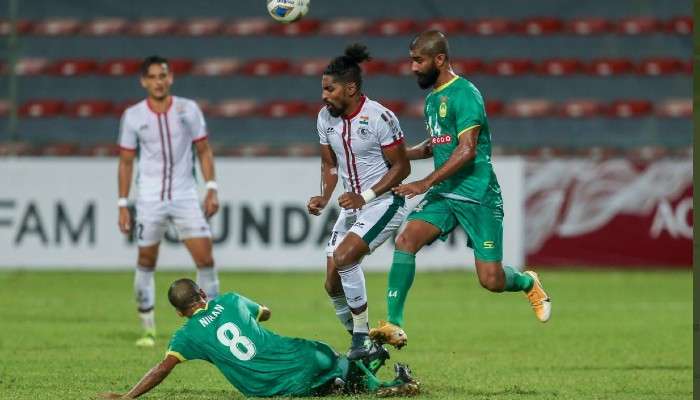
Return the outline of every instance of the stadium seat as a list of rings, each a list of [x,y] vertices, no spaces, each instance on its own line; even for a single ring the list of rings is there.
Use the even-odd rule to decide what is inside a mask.
[[[693,100],[689,98],[687,99],[667,99],[656,104],[655,110],[655,114],[661,117],[672,118],[691,118],[693,115]]]
[[[0,142],[0,156],[23,156],[36,155],[36,149],[30,144],[26,142]]]
[[[10,110],[10,106],[12,104],[7,100],[0,100],[0,117],[4,117],[8,116]]]
[[[112,108],[112,112],[111,112],[114,117],[120,118],[125,110],[140,101],[140,98],[139,100],[129,99],[131,100],[126,100],[118,102],[113,104]]]
[[[315,34],[320,29],[320,21],[313,19],[305,19],[289,24],[276,24],[272,26],[269,32],[277,35],[292,36],[302,36]]]
[[[622,34],[635,35],[655,33],[661,25],[659,21],[652,17],[631,17],[622,19],[617,22],[617,32]]]
[[[79,154],[83,156],[104,157],[115,157],[119,155],[120,149],[118,145],[114,143],[102,143],[89,146],[85,146],[80,149]]]
[[[684,35],[688,35],[692,34],[694,26],[693,18],[689,16],[683,16],[679,17],[676,17],[669,20],[666,25],[666,31],[672,33]]]
[[[448,35],[451,35],[463,33],[466,27],[466,24],[464,20],[456,18],[439,18],[437,19],[432,19],[424,21],[421,25],[421,30],[438,30]]]
[[[330,60],[326,58],[317,58],[311,59],[302,60],[292,66],[292,73],[299,75],[320,77],[328,65]]]
[[[484,68],[484,63],[479,59],[457,59],[450,61],[453,68],[455,73],[459,75],[471,75],[483,72]],[[409,68],[409,73],[413,73],[410,70]],[[409,66],[410,69],[410,63]]]
[[[80,149],[79,145],[74,143],[57,143],[45,145],[41,149],[41,155],[46,156],[58,156],[58,157],[79,155]]]
[[[280,152],[280,155],[291,157],[311,157],[318,156],[320,152],[319,144],[308,144],[296,143],[288,146],[283,147]]]
[[[573,155],[586,158],[590,160],[598,162],[621,156],[620,151],[614,148],[609,147],[595,146],[590,147],[585,147],[581,149],[575,150]]]
[[[624,118],[642,117],[651,114],[653,107],[651,101],[635,99],[633,100],[620,100],[612,102],[609,108],[609,115],[613,117]]]
[[[61,100],[45,99],[39,99],[37,100],[30,100],[21,105],[19,109],[19,114],[21,117],[40,118],[56,117],[62,113],[65,107],[65,103]]]
[[[257,60],[251,60],[243,66],[241,71],[246,75],[261,76],[280,75],[288,72],[291,68],[289,61],[284,59],[259,59]]]
[[[275,154],[274,149],[270,146],[266,144],[249,144],[245,145],[225,148],[218,152],[217,151],[217,155],[225,156],[244,157],[257,157],[270,156]]]
[[[382,60],[373,59],[364,62],[360,65],[365,75],[372,75],[381,74],[386,71],[388,66],[386,62]]]
[[[195,101],[202,112],[203,114],[208,115],[211,113],[211,110],[213,106],[211,101],[207,99],[199,98],[194,98]]]
[[[686,74],[691,75],[692,77],[693,71],[693,61],[691,60],[683,62],[682,61],[681,70],[684,74]]]
[[[83,100],[75,102],[68,105],[65,110],[66,115],[79,118],[90,118],[103,117],[109,115],[112,110],[112,102],[105,100]]]
[[[16,26],[17,34],[19,35],[28,33],[32,31],[34,25],[31,21],[27,20],[17,20]],[[0,36],[9,35],[11,31],[11,22],[6,19],[0,19]]]
[[[653,76],[672,74],[677,73],[682,71],[683,65],[680,60],[671,58],[654,58],[643,60],[639,65],[639,71],[641,74]]]
[[[176,33],[186,36],[198,37],[203,36],[210,36],[219,34],[222,30],[223,24],[222,20],[218,18],[195,18],[182,22],[176,29]]]
[[[177,23],[175,19],[169,18],[145,18],[131,23],[127,30],[129,34],[139,36],[160,36],[172,34],[176,29]]]
[[[16,75],[25,76],[39,75],[44,73],[49,65],[50,64],[48,60],[44,58],[23,58],[19,59],[18,58],[15,68]]]
[[[407,106],[406,102],[402,100],[391,100],[383,99],[378,101],[396,115],[400,115],[406,110]]]
[[[108,60],[101,63],[97,68],[97,73],[109,76],[130,76],[139,73],[140,67],[142,61],[137,59],[116,59],[114,60]]]
[[[337,18],[321,22],[322,23],[319,30],[321,34],[339,36],[360,35],[366,30],[369,24],[367,20],[360,18]]]
[[[64,60],[59,60],[53,63],[46,68],[46,72],[52,75],[67,76],[79,76],[91,74],[97,70],[97,62],[90,59],[68,59]]]
[[[485,111],[489,117],[497,117],[503,114],[505,107],[504,103],[499,100],[485,100]]]
[[[608,33],[612,28],[612,24],[607,20],[603,18],[575,18],[565,22],[564,31],[568,33],[585,36],[592,35],[598,35]]]
[[[536,65],[535,70],[538,73],[544,75],[557,76],[561,76],[575,74],[579,72],[583,69],[583,65],[581,61],[576,59],[570,59],[548,59],[543,61]]]
[[[573,100],[568,100],[558,105],[556,114],[561,117],[570,118],[587,118],[599,116],[603,112],[604,108],[603,104],[596,100],[586,99],[571,99]]]
[[[61,36],[72,35],[79,32],[82,23],[77,19],[73,18],[51,18],[34,23],[32,33],[36,35],[51,36]]]
[[[517,24],[517,31],[520,33],[532,36],[549,35],[560,33],[564,29],[564,24],[560,19],[551,17],[537,17],[526,19]]]
[[[525,74],[531,71],[533,67],[532,61],[525,59],[503,59],[499,60],[496,60],[486,65],[485,70],[489,74],[505,76],[512,76]]]
[[[291,118],[301,116],[307,113],[310,107],[305,101],[295,100],[278,100],[276,101],[271,101],[264,104],[259,107],[258,112],[263,116],[271,118]]]
[[[192,70],[192,74],[204,76],[226,76],[234,74],[240,69],[242,63],[239,59],[233,58],[210,58],[201,60],[195,63]]]
[[[123,18],[98,18],[87,22],[83,25],[80,31],[81,34],[89,36],[111,36],[123,34],[128,29],[128,21]]]
[[[629,59],[596,59],[584,68],[590,74],[600,76],[609,76],[629,73],[634,71],[634,65]]]
[[[253,99],[230,99],[228,100],[224,100],[216,104],[212,105],[209,111],[209,114],[214,117],[228,118],[247,117],[254,115],[257,107],[257,102]]]
[[[366,33],[373,35],[386,36],[406,35],[413,33],[418,29],[418,25],[414,20],[406,18],[407,19],[384,19],[376,21],[369,26]]]
[[[251,18],[245,18],[239,19],[224,25],[222,30],[225,35],[234,36],[250,36],[265,35],[275,23],[270,18],[256,17]]]
[[[171,71],[175,74],[189,74],[193,67],[193,61],[188,59],[176,58],[178,59],[170,59],[169,64]]]
[[[538,118],[550,116],[554,112],[554,107],[551,101],[544,99],[517,99],[505,105],[504,114],[505,116],[519,118]]]
[[[422,100],[412,102],[406,106],[404,114],[406,117],[415,118],[424,118],[424,101]]]
[[[625,158],[626,158],[632,161],[656,161],[661,158],[666,157],[669,153],[668,149],[658,146],[648,145],[650,146],[643,146],[635,148],[628,150],[625,154]]]
[[[466,23],[465,32],[484,36],[501,35],[509,34],[513,32],[515,27],[514,23],[509,20],[502,18],[487,18],[468,22]]]
[[[413,74],[411,70],[411,61],[403,57],[402,59],[387,63],[386,67],[384,72],[387,74],[397,76],[410,76]]]

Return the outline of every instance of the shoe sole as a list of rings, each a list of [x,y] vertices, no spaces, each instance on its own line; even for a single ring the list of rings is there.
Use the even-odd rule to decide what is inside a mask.
[[[391,340],[387,334],[378,329],[372,329],[369,333],[369,337],[374,340],[380,344],[388,344],[399,350],[407,344],[407,339],[402,340],[398,342]]]
[[[548,321],[551,317],[551,300],[548,294],[546,300],[543,300],[543,306],[546,310],[545,311],[545,317],[541,318],[535,313],[536,317],[539,321],[544,323]],[[538,274],[533,271],[526,271],[523,273],[527,274],[533,278],[535,282],[534,284],[539,286],[542,291],[546,294],[544,290],[540,280]]]

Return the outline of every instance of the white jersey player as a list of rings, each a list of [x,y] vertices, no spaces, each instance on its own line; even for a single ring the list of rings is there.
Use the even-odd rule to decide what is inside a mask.
[[[308,201],[308,211],[317,216],[330,200],[340,175],[345,192],[338,199],[341,210],[327,246],[327,263],[326,290],[332,300],[338,317],[348,330],[352,332],[352,341],[348,357],[354,359],[366,356],[368,347],[368,325],[367,296],[363,271],[360,267],[361,259],[380,245],[397,230],[407,213],[403,198],[393,195],[390,189],[400,183],[410,172],[402,131],[394,114],[382,105],[365,97],[361,91],[362,76],[359,64],[369,58],[366,47],[356,44],[348,47],[344,55],[331,60],[322,77],[322,97],[326,106],[319,112],[317,126],[320,139],[322,164],[321,170],[322,180],[321,195],[313,197]]]
[[[145,59],[142,65],[141,84],[147,93],[147,98],[127,109],[122,116],[118,143],[120,147],[118,190],[119,228],[125,235],[133,230],[138,246],[138,260],[135,274],[134,287],[139,313],[145,333],[136,343],[140,346],[153,346],[155,342],[155,328],[154,317],[155,291],[154,274],[160,242],[170,222],[174,224],[179,236],[189,251],[197,267],[197,280],[209,297],[214,298],[218,293],[219,282],[214,266],[210,228],[206,219],[218,211],[217,185],[215,181],[213,155],[207,139],[206,125],[201,111],[194,101],[170,95],[170,88],[174,79],[166,60],[156,55]],[[203,211],[199,203],[194,174],[193,146],[196,150],[207,189]],[[136,225],[132,227],[132,217],[127,206],[135,158],[138,158],[138,173],[136,181]]]

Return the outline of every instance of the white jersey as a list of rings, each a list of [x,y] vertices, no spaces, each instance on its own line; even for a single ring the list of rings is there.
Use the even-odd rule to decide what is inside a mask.
[[[123,149],[138,151],[138,173],[137,177],[138,199],[144,201],[183,199],[197,199],[192,147],[193,143],[207,138],[206,124],[201,110],[194,101],[181,97],[171,96],[172,101],[166,112],[158,113],[153,110],[146,99],[126,109],[122,115],[118,145]]]
[[[357,112],[347,118],[343,117],[333,117],[325,107],[318,113],[317,127],[321,145],[330,145],[336,156],[340,176],[346,192],[360,193],[370,188],[380,180],[391,167],[384,157],[382,149],[403,143],[404,136],[395,114],[379,103],[363,96]],[[389,191],[380,197],[391,196]]]

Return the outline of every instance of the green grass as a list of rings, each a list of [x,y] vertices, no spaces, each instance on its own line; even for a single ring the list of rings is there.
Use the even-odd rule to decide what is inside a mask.
[[[392,361],[408,362],[422,384],[424,399],[690,399],[692,395],[692,275],[690,271],[670,272],[611,272],[589,271],[544,271],[541,276],[554,301],[552,321],[544,325],[536,321],[524,296],[518,293],[493,294],[481,289],[472,273],[418,274],[407,305],[406,322],[409,345],[401,351],[392,351]],[[170,334],[181,322],[167,303],[165,291],[169,282],[187,273],[157,273],[158,294],[157,315],[159,343],[155,349],[139,350],[132,345],[139,332],[132,296],[132,273],[32,272],[0,272],[0,399],[85,399],[103,391],[125,391],[162,357]],[[267,326],[282,334],[323,340],[344,352],[350,339],[340,326],[322,288],[322,274],[279,273],[275,274],[225,273],[221,275],[222,290],[236,290],[272,308],[273,315]],[[146,397],[154,399],[243,399],[212,366],[204,362],[189,362],[177,367],[170,377]],[[385,316],[384,292],[386,276],[382,274],[369,274],[370,318],[374,321]]]

